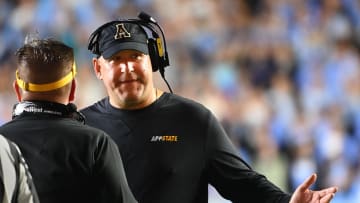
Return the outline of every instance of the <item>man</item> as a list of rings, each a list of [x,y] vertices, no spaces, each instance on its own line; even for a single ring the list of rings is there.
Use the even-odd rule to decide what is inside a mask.
[[[0,203],[37,203],[39,202],[34,184],[33,185],[32,179],[25,161],[23,158],[21,153],[16,145],[1,135],[0,136]]]
[[[83,117],[70,102],[74,100],[76,83],[74,79],[76,72],[73,49],[58,41],[50,39],[38,39],[34,38],[24,44],[16,53],[16,57],[18,65],[14,87],[19,103],[14,106],[12,120],[1,127],[0,132],[18,145],[28,163],[41,203],[68,203],[72,202],[76,203],[83,202],[129,203],[136,202],[128,187],[117,146],[103,131],[84,125]]]
[[[221,126],[212,113],[202,105],[191,100],[156,89],[153,84],[152,70],[159,69],[162,76],[164,66],[168,65],[166,50],[162,45],[154,26],[161,29],[153,18],[139,14],[140,20],[135,19],[112,21],[101,26],[90,35],[89,48],[96,56],[92,61],[96,76],[102,80],[109,96],[82,110],[86,117],[88,124],[101,129],[108,133],[116,142],[122,155],[125,170],[130,188],[138,201],[144,203],[206,203],[208,196],[208,184],[213,185],[223,197],[234,202],[249,202],[253,203],[274,202],[301,203],[306,202],[329,202],[338,188],[333,187],[318,191],[309,190],[310,185],[315,182],[316,175],[313,175],[301,185],[297,189],[292,196],[283,192],[264,177],[251,169],[242,159],[238,157],[237,152]]]

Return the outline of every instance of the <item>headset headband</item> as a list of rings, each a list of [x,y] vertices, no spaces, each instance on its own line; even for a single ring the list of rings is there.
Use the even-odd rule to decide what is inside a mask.
[[[71,72],[68,73],[68,74],[57,81],[49,83],[41,84],[37,84],[26,82],[19,77],[19,73],[17,69],[16,72],[16,81],[19,87],[24,90],[28,91],[37,92],[42,92],[54,90],[62,87],[66,85],[72,81],[74,79],[77,72],[76,71],[76,65],[74,61]]]

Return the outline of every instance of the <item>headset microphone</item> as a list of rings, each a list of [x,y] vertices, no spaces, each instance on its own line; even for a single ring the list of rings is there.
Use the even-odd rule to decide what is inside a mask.
[[[157,24],[156,20],[148,14],[144,12],[140,12],[138,15],[139,18],[145,21],[152,22],[152,23]]]

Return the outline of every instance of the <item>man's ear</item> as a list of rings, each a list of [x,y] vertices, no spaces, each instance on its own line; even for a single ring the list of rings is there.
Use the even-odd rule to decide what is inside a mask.
[[[69,102],[73,102],[75,100],[76,86],[76,81],[74,78],[72,81],[70,94],[69,95]]]
[[[102,80],[101,68],[99,59],[97,58],[93,58],[92,62],[93,62],[94,73],[95,72],[97,78],[101,80]]]
[[[21,92],[20,88],[17,83],[15,79],[13,83],[13,88],[16,94],[18,101],[21,102],[22,98],[21,96]]]

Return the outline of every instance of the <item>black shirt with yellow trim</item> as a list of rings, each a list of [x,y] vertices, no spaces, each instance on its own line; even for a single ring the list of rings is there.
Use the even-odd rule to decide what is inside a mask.
[[[238,155],[237,151],[226,134],[224,130],[213,114],[201,104],[174,94],[164,93],[157,101],[145,108],[137,110],[123,110],[112,107],[109,103],[108,97],[80,111],[85,115],[87,124],[103,130],[110,135],[119,147],[129,185],[135,197],[140,203],[208,203],[208,184],[213,185],[223,197],[234,202],[264,203],[269,202],[289,202],[291,196],[285,193],[269,181],[262,175],[252,170]]]

